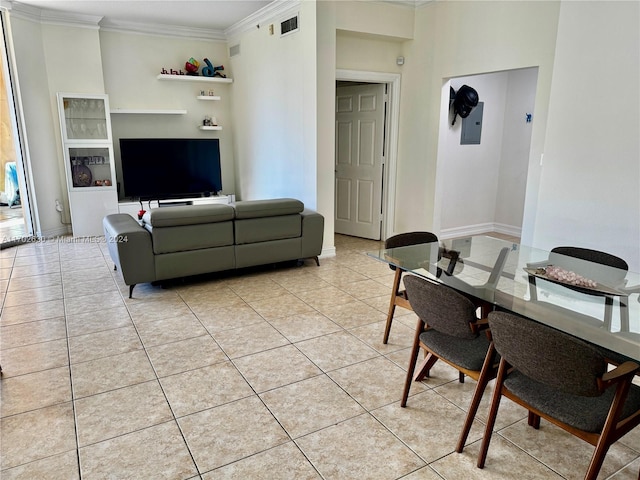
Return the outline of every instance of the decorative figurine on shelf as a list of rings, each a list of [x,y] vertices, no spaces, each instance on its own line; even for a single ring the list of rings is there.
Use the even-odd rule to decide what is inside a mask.
[[[187,72],[187,75],[191,75],[196,76],[198,75],[198,69],[200,65],[200,63],[192,57],[185,63],[185,68]]]
[[[219,66],[214,67],[214,76],[220,77],[222,78],[226,78],[226,75],[220,72],[225,69],[223,65],[221,65]]]
[[[224,65],[217,66],[213,66],[209,60],[206,58],[203,60],[206,65],[202,70],[202,75],[208,77],[212,77],[216,76],[226,78],[226,75],[219,72],[224,69]]]
[[[203,126],[213,126],[212,118],[206,115],[203,121]]]

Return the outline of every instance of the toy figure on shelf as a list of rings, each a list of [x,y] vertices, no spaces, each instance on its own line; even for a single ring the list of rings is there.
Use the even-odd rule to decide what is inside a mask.
[[[214,76],[220,77],[222,78],[226,78],[226,75],[220,72],[222,71],[220,70],[224,70],[224,66],[222,65],[214,67]]]
[[[187,75],[191,75],[196,76],[198,75],[198,70],[200,63],[192,57],[185,63],[185,68],[187,72]]]
[[[204,61],[206,65],[202,70],[202,75],[208,77],[212,77],[216,76],[226,78],[226,75],[219,72],[224,69],[224,65],[217,66],[213,66],[209,60],[206,58],[202,61]]]

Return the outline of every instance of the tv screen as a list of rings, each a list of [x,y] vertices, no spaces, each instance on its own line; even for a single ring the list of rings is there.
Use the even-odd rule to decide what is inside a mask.
[[[176,198],[215,195],[222,190],[219,139],[167,139],[163,138],[141,139],[128,139],[120,138],[120,148],[124,195],[128,198],[153,199]]]

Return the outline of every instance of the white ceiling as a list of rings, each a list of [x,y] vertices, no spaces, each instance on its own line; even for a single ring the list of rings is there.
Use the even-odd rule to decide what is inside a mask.
[[[18,0],[11,2],[14,6],[25,5],[39,9],[46,14],[76,14],[103,17],[99,24],[106,25],[131,24],[135,23],[143,25],[162,25],[202,29],[218,32],[222,32],[271,3],[272,0],[119,0]]]

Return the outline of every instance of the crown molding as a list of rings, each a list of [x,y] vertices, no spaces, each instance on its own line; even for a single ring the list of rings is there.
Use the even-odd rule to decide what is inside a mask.
[[[299,10],[300,6],[301,0],[274,0],[273,2],[233,25],[224,31],[226,38],[229,39],[236,37],[263,24],[273,20],[274,18],[283,17],[289,12],[293,10]]]
[[[224,32],[217,30],[172,25],[154,24],[123,21],[116,21],[105,19],[100,24],[101,30],[119,32],[138,34],[177,37],[195,39],[201,40],[226,41],[226,36]]]
[[[8,5],[7,9],[11,11],[12,16],[39,23],[46,24],[84,28],[95,29],[100,29],[99,24],[103,17],[102,16],[86,15],[67,12],[61,12],[29,6],[15,1],[10,0],[2,2],[2,6]]]
[[[0,0],[0,6],[11,11],[12,16],[43,24],[48,24],[95,29],[102,29],[106,31],[113,31],[151,35],[167,36],[219,41],[226,41],[226,37],[224,32],[216,30],[170,25],[153,24],[125,21],[108,20],[101,16],[85,15],[66,12],[61,12],[29,6],[13,0]]]
[[[0,0],[0,8],[11,11],[13,16],[39,23],[104,30],[109,31],[149,35],[167,36],[214,41],[227,41],[259,26],[279,18],[284,18],[300,9],[301,0],[275,0],[266,6],[223,31],[217,30],[171,25],[153,24],[125,21],[117,21],[106,19],[101,16],[86,15],[63,12],[29,6],[14,0]],[[417,8],[433,2],[436,0],[372,0],[376,2],[391,4],[413,8]]]
[[[437,1],[435,0],[368,0],[378,3],[388,4],[407,7],[413,9],[415,9],[425,5]]]

